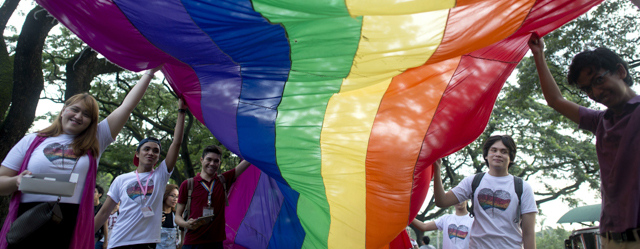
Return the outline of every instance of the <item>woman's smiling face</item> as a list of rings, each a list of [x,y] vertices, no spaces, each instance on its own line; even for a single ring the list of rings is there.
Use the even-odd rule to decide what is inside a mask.
[[[83,132],[91,123],[91,117],[90,110],[83,105],[82,102],[77,102],[77,103],[67,106],[63,110],[61,116],[62,127],[64,134],[77,135]]]

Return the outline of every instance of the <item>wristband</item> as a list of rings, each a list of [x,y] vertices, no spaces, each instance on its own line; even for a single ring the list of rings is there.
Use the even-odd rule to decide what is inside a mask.
[[[147,73],[142,74],[144,75],[148,75],[152,78],[156,77],[152,74],[147,72]]]
[[[186,113],[186,109],[178,109],[178,112],[181,113]]]

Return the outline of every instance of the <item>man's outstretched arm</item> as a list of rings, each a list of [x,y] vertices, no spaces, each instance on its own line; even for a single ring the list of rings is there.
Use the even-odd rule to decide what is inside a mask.
[[[436,206],[441,208],[445,208],[451,206],[460,202],[453,192],[450,190],[445,193],[443,186],[441,175],[441,168],[442,160],[438,159],[433,165],[434,171],[434,178],[433,176],[434,184],[434,194]]]
[[[235,171],[235,177],[236,179],[252,164],[245,160],[244,160],[236,166]]]
[[[438,229],[434,221],[426,222],[426,223],[421,221],[417,219],[414,219],[411,224],[415,227],[424,232],[427,231],[433,231]]]
[[[580,122],[579,113],[579,105],[564,98],[558,86],[549,69],[544,56],[544,39],[533,33],[528,43],[528,44],[534,57],[542,91],[548,106],[551,107],[564,116],[576,123]]]

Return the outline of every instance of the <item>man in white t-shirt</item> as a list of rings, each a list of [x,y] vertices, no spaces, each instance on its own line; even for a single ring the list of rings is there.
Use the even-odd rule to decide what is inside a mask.
[[[415,219],[411,222],[413,226],[424,232],[427,231],[440,230],[444,232],[443,241],[443,249],[465,249],[469,248],[469,235],[474,219],[468,215],[467,206],[467,200],[466,200],[455,205],[455,214],[450,214],[442,216],[435,221],[424,223],[419,220]]]
[[[94,219],[95,224],[104,224],[117,203],[120,202],[119,214],[118,219],[110,233],[108,244],[108,248],[125,248],[130,249],[145,248],[155,248],[160,241],[163,200],[165,188],[176,163],[182,141],[185,115],[186,111],[182,100],[180,100],[178,118],[174,132],[173,140],[166,157],[155,170],[153,168],[159,160],[161,148],[159,140],[154,138],[143,139],[136,150],[133,163],[138,167],[135,171],[118,176],[112,183],[108,192],[106,201]],[[95,225],[95,230],[99,230],[99,225]]]
[[[469,176],[464,179],[453,189],[445,193],[442,182],[440,170],[441,164],[440,159],[434,165],[434,193],[436,205],[442,208],[473,198],[475,219],[471,229],[469,248],[478,249],[502,248],[506,249],[517,248],[532,249],[536,248],[535,239],[535,224],[537,209],[532,189],[527,182],[522,181],[522,194],[520,204],[515,189],[515,178],[507,172],[515,159],[516,149],[515,141],[509,136],[490,136],[483,146],[483,156],[490,170],[482,177],[476,190],[472,191],[472,185],[475,175]]]

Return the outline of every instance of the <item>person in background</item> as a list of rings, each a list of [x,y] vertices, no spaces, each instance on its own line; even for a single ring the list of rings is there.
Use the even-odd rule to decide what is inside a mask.
[[[180,187],[180,194],[176,210],[176,224],[188,230],[184,238],[183,249],[219,248],[223,248],[223,242],[226,238],[225,227],[225,205],[227,192],[235,181],[248,167],[250,163],[246,161],[242,161],[235,168],[218,175],[218,169],[220,168],[222,151],[219,147],[212,145],[206,147],[203,151],[200,161],[202,166],[201,172],[196,175],[193,179],[193,190],[191,198],[191,204],[189,208],[189,216],[186,222],[182,216],[187,207],[186,207],[188,196],[188,180],[185,180]],[[204,216],[213,216],[213,218],[203,219],[197,219]]]
[[[443,241],[443,249],[469,249],[469,232],[473,223],[473,218],[470,217],[467,208],[467,200],[454,205],[455,209],[455,214],[450,214],[442,216],[435,221],[424,223],[419,220],[415,219],[411,222],[413,226],[424,232],[427,231],[440,230],[444,232]],[[423,237],[423,239],[429,237]]]
[[[104,231],[107,231],[101,240],[99,242],[99,246],[96,246],[95,249],[107,249],[108,247],[109,236],[110,234],[108,231],[111,231],[116,221],[119,214],[119,203],[117,203],[116,206],[109,216],[107,220],[108,228]]]
[[[163,212],[162,219],[161,238],[161,242],[157,244],[157,249],[174,249],[179,248],[180,242],[178,227],[175,222],[175,207],[178,201],[179,192],[178,191],[178,186],[174,184],[169,184],[166,188],[164,195],[163,202]]]
[[[99,211],[102,206],[101,202],[100,204],[100,199],[103,195],[104,191],[102,187],[98,185],[96,185],[94,193],[94,215]],[[94,242],[95,249],[102,249],[102,243],[99,243],[107,233],[107,223],[105,223],[104,226],[99,229],[94,235],[95,243]]]
[[[423,245],[418,249],[437,249],[434,246],[430,245],[430,238],[431,237],[425,236],[422,238],[424,245]],[[444,247],[442,248],[447,248],[445,247]]]
[[[412,244],[412,249],[419,249],[419,245],[418,245],[417,241],[412,238],[410,238],[411,246]]]

